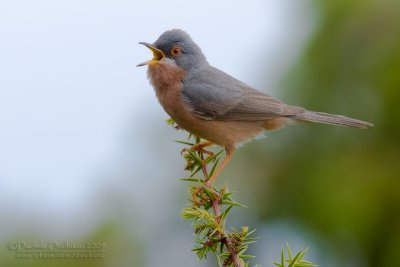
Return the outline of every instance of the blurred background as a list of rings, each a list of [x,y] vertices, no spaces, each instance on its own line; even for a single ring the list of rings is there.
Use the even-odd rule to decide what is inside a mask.
[[[399,0],[309,1],[303,0],[205,1],[189,3],[182,0],[160,1],[16,1],[0,2],[0,266],[216,266],[212,259],[200,263],[192,251],[193,237],[190,223],[179,219],[180,209],[188,204],[188,185],[176,179],[186,176],[180,152],[182,146],[172,141],[186,138],[187,134],[167,126],[168,117],[159,105],[146,77],[146,68],[135,68],[136,64],[150,58],[151,54],[139,41],[153,42],[165,29],[178,28],[185,29],[202,48],[210,63],[251,85],[273,95],[290,104],[305,106],[310,109],[345,115],[373,122],[375,127],[366,131],[321,125],[304,124],[268,134],[267,138],[255,141],[241,148],[218,181],[236,192],[236,199],[249,207],[233,212],[231,226],[248,225],[256,229],[260,239],[250,252],[256,255],[255,261],[267,267],[279,259],[281,244],[288,241],[294,249],[310,246],[307,258],[322,266],[394,266],[396,253],[400,250],[400,110],[397,103],[400,98],[400,6]],[[8,248],[11,241],[101,242],[106,244],[104,259],[72,260],[16,259],[16,252]]]

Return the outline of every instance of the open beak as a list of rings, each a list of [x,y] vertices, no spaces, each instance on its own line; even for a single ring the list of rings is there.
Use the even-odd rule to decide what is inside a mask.
[[[165,56],[163,52],[152,45],[148,43],[144,42],[140,42],[138,43],[144,45],[148,48],[153,52],[153,59],[146,61],[137,65],[137,67],[148,65],[154,63],[156,63],[164,59]]]

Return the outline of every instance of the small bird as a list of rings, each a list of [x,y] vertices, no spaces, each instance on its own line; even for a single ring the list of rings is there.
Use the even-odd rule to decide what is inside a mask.
[[[288,105],[271,96],[259,91],[210,65],[200,48],[187,33],[179,29],[175,29],[164,32],[153,44],[140,42],[153,52],[153,58],[136,66],[148,66],[148,78],[155,90],[157,98],[164,109],[179,127],[208,141],[199,144],[191,149],[201,151],[206,147],[214,143],[225,148],[225,157],[212,176],[208,178],[207,183],[211,184],[218,176],[229,161],[239,145],[254,138],[265,131],[276,130],[298,122],[313,122],[360,128],[364,129],[373,126],[371,123],[343,116],[319,112],[309,111],[302,107]]]

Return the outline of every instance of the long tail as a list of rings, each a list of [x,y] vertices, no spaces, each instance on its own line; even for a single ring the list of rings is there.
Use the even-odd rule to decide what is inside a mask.
[[[295,119],[303,121],[320,123],[336,125],[345,126],[349,127],[365,129],[369,127],[373,127],[374,125],[368,122],[363,121],[343,116],[339,115],[335,115],[321,112],[306,111],[304,112],[299,114],[293,117]]]

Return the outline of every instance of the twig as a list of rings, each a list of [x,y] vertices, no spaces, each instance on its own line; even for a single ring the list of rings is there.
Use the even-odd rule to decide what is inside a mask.
[[[228,250],[231,255],[234,267],[242,267],[244,266],[243,261],[239,258],[238,254],[232,246],[229,237],[225,236],[225,230],[221,236],[221,240]],[[218,197],[215,197],[211,198],[211,203],[214,214],[218,222],[222,221],[221,220],[221,216],[220,207],[219,207],[221,199],[220,198],[218,194]],[[204,157],[203,153],[201,153],[201,157],[203,161],[202,166],[202,171],[206,181],[207,179],[208,181],[209,176],[207,168],[207,164],[208,163],[204,162]],[[213,183],[210,184],[206,183],[205,184],[208,188],[209,186],[210,191],[214,191],[213,187]]]

